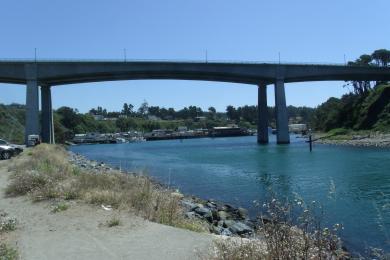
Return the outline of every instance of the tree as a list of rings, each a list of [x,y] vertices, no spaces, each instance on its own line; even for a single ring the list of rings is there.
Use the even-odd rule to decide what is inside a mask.
[[[95,114],[99,115],[102,115],[103,114],[103,110],[102,107],[98,106],[97,109],[97,113]]]
[[[257,121],[257,106],[251,106],[245,105],[244,107],[240,107],[240,109],[238,109],[240,113],[239,113],[242,118],[246,121],[252,124],[255,124]]]
[[[228,105],[226,109],[227,115],[227,116],[230,120],[234,120],[237,119],[237,112],[234,106],[229,105],[229,107]]]
[[[192,119],[196,118],[198,115],[198,110],[196,106],[189,106],[188,109],[189,117]]]
[[[122,115],[126,115],[126,117],[129,113],[129,107],[127,103],[125,103],[123,104]]]
[[[144,101],[140,106],[138,110],[138,113],[142,116],[146,116],[146,115],[148,111],[148,104],[145,99]]]
[[[148,113],[151,115],[153,115],[157,117],[161,117],[160,112],[160,107],[158,106],[150,106],[148,109]]]
[[[356,62],[361,65],[370,65],[370,63],[371,63],[373,59],[371,55],[365,54],[363,54],[363,56],[362,54]]]
[[[134,106],[133,105],[129,103],[128,106],[128,116],[132,115],[133,113]]]
[[[209,111],[208,118],[213,119],[215,119],[216,114],[216,110],[215,108],[211,106],[211,107],[208,108],[208,113]]]
[[[129,116],[134,112],[132,111],[134,106],[131,104],[124,103],[123,108],[121,112],[122,116],[123,115]]]
[[[358,95],[362,95],[368,92],[371,88],[371,82],[369,81],[351,81],[344,85],[344,87],[348,86],[352,86],[353,88],[353,92]],[[353,62],[349,62],[348,65],[353,66],[357,66],[355,65],[362,66],[368,66],[372,65],[373,58],[371,55],[365,54],[363,55],[362,55],[357,59]]]
[[[372,58],[378,66],[380,66],[387,67],[390,62],[390,51],[386,49],[378,49],[380,50],[375,50],[371,56],[372,56]]]
[[[97,115],[97,110],[94,108],[93,108],[89,110],[89,113],[95,115]]]
[[[75,110],[69,107],[62,107],[56,110],[56,112],[60,115],[61,115],[61,120],[62,125],[69,129],[73,130],[75,129],[77,125],[79,125],[81,121],[80,117],[75,111]]]

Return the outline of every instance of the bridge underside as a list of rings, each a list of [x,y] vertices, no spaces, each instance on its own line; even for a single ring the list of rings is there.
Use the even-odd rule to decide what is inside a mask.
[[[93,82],[124,80],[155,79],[171,79],[217,81],[258,85],[258,120],[258,143],[268,143],[268,131],[267,108],[266,85],[275,84],[275,101],[278,143],[289,143],[288,122],[284,84],[289,82],[322,81],[338,80],[343,81],[355,80],[364,81],[390,81],[390,68],[368,67],[358,67],[334,65],[310,65],[235,63],[173,62],[101,62],[72,62],[68,61],[56,62],[40,62],[22,61],[16,62],[0,61],[0,83],[27,84],[26,101],[26,143],[28,134],[40,134],[39,119],[39,106],[38,87],[41,86],[42,118],[41,135],[44,142],[54,142],[51,96],[51,87],[59,85]]]

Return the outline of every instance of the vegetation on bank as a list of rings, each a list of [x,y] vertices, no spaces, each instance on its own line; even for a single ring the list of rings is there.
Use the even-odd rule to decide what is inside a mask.
[[[7,244],[1,243],[0,244],[0,260],[14,260],[19,259],[19,255],[17,251],[17,250],[12,247],[8,246]]]
[[[313,115],[312,124],[314,128],[323,131],[329,131],[333,129],[344,129],[345,133],[355,131],[361,131],[363,132],[369,130],[383,132],[390,132],[390,85],[378,85],[363,93],[363,94],[351,93],[344,95],[339,99],[337,98],[331,98],[316,109]]]
[[[8,214],[2,211],[0,211],[0,260],[17,260],[19,255],[16,249],[10,246],[2,240],[2,235],[5,233],[11,232],[15,230],[17,226],[17,222],[15,218],[11,218],[7,216]]]
[[[242,260],[265,259],[348,259],[349,255],[342,247],[341,242],[337,234],[342,227],[338,224],[334,225],[332,229],[322,226],[322,207],[315,202],[307,204],[301,199],[296,199],[292,201],[283,202],[271,198],[269,202],[261,206],[265,216],[260,216],[261,222],[257,230],[257,235],[258,239],[249,239],[231,238],[215,240],[211,251],[202,258],[217,260],[234,260],[238,259]]]
[[[73,200],[78,200],[95,205],[109,205],[115,209],[130,210],[136,214],[154,222],[188,229],[200,232],[206,230],[202,223],[185,218],[179,203],[179,198],[170,191],[155,184],[148,177],[130,174],[124,174],[117,171],[103,171],[97,174],[88,172],[73,165],[69,162],[66,150],[62,146],[42,144],[33,148],[30,153],[23,153],[21,157],[15,158],[9,169],[12,173],[6,191],[7,196],[14,196],[27,195],[34,201],[61,200],[55,212],[66,210],[64,201]]]
[[[311,125],[313,129],[324,131],[329,131],[333,129],[342,128],[355,131],[367,130],[383,132],[390,132],[390,85],[386,82],[352,81],[344,85],[350,89],[349,93],[342,96],[340,99],[332,97],[322,104],[318,106],[313,114]],[[354,61],[348,63],[349,66],[359,66],[388,67],[390,64],[390,50],[383,49],[379,49],[370,54],[364,54]]]
[[[18,143],[23,143],[24,138],[25,112],[25,106],[17,104],[5,105],[0,104],[0,137],[7,140]]]

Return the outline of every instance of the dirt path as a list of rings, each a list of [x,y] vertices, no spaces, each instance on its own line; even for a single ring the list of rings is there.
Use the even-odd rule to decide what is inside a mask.
[[[41,260],[50,259],[174,259],[197,259],[195,250],[202,251],[206,250],[214,237],[210,235],[196,233],[150,222],[126,212],[108,211],[101,208],[73,202],[68,210],[57,213],[51,213],[51,203],[33,203],[26,197],[8,198],[4,197],[4,189],[7,185],[9,173],[6,168],[10,161],[0,161],[0,209],[8,213],[10,217],[15,217],[18,221],[17,231],[7,234],[9,242],[17,247],[22,259],[37,259]],[[103,224],[114,216],[118,216],[123,225],[109,228]]]

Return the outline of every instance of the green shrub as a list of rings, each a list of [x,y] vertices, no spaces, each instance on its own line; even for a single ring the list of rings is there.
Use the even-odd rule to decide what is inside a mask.
[[[4,232],[8,232],[16,230],[16,226],[17,222],[16,219],[12,218],[3,218],[3,216],[0,220],[0,233]]]
[[[51,211],[52,213],[56,213],[61,212],[66,210],[70,207],[69,204],[63,203],[59,203],[53,207]]]
[[[117,217],[112,217],[111,219],[106,222],[106,224],[108,227],[112,227],[121,225],[121,222],[119,218]]]
[[[337,128],[333,129],[326,133],[330,136],[345,135],[347,135],[349,132],[349,130],[344,128]]]
[[[17,250],[6,245],[7,244],[0,243],[0,260],[14,260],[18,259],[18,254]]]

